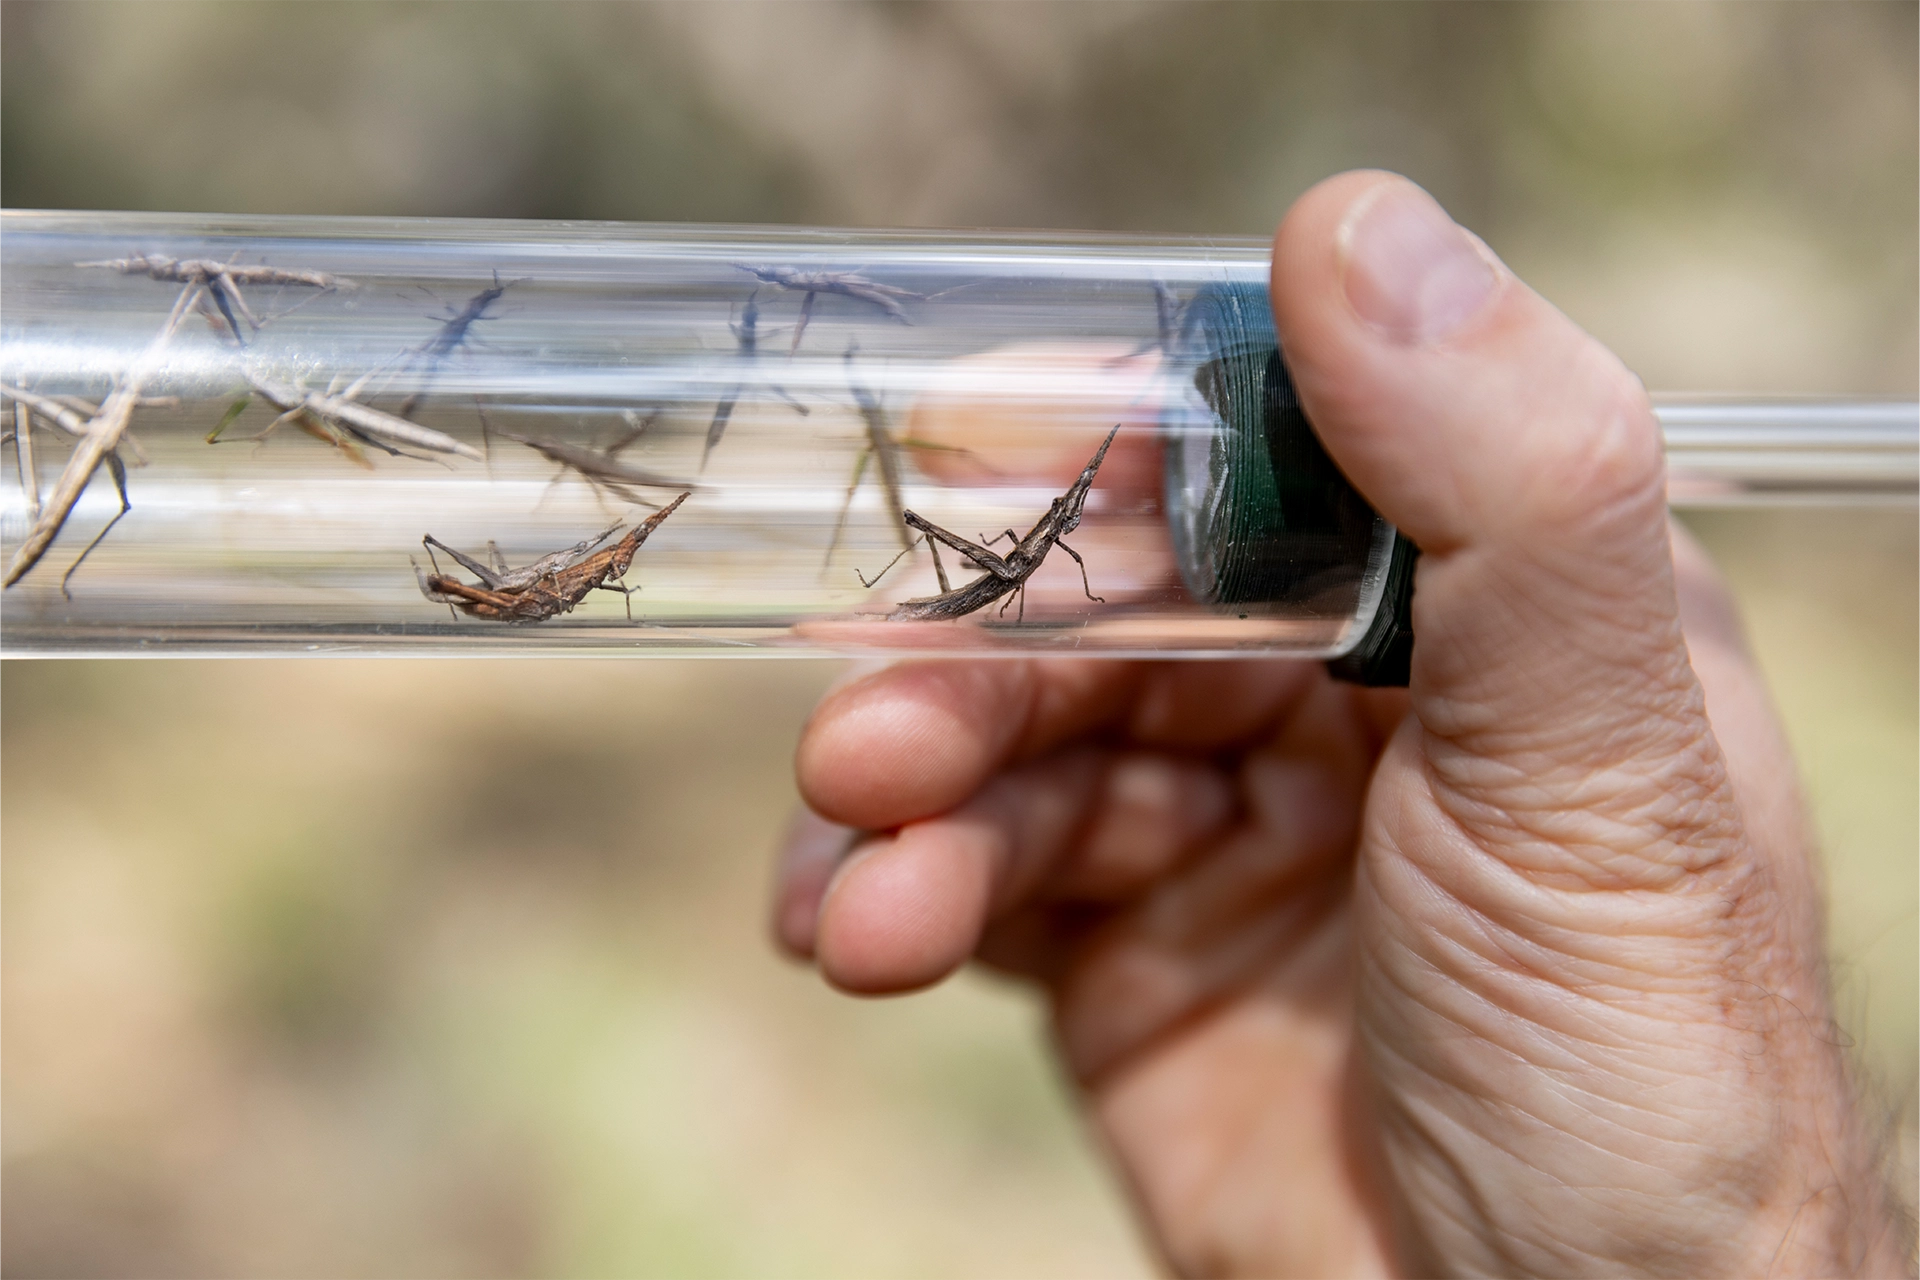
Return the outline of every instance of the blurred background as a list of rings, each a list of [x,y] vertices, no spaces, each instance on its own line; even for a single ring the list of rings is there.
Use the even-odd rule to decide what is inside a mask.
[[[865,1004],[833,995],[770,952],[762,923],[768,855],[792,798],[788,758],[800,722],[834,670],[814,663],[608,661],[7,663],[0,671],[0,997],[6,1275],[1126,1276],[1153,1269],[1048,1057],[1039,1010],[1022,991],[971,974],[909,1000]],[[1659,390],[1916,394],[1920,149],[1914,4],[1207,5],[6,3],[0,10],[0,203],[17,207],[1056,227],[1261,234],[1318,177],[1363,164],[1407,172]],[[1862,1071],[1884,1106],[1911,1204],[1917,1074],[1916,517],[1912,510],[1728,512],[1692,520],[1736,583],[1808,780],[1829,874],[1839,1008]]]

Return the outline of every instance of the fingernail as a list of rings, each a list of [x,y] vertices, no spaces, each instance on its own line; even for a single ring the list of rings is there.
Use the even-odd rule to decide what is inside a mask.
[[[1485,305],[1499,284],[1498,272],[1478,244],[1426,193],[1408,182],[1389,182],[1374,188],[1359,200],[1343,222],[1337,240],[1349,301],[1358,315],[1397,342],[1413,345],[1434,345],[1455,333]]]

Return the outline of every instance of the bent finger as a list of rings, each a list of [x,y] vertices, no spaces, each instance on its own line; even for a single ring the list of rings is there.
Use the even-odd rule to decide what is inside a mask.
[[[847,683],[825,697],[804,729],[795,764],[802,794],[819,814],[856,827],[886,829],[939,814],[973,795],[996,771],[1088,732],[1109,727],[1139,746],[1202,752],[1240,749],[1261,737],[1328,681],[1320,664],[1279,660],[1146,664],[1099,660],[1059,661],[913,662],[887,667]],[[1355,713],[1372,722],[1370,706],[1357,706]]]
[[[1119,898],[1167,872],[1226,824],[1236,811],[1231,786],[1223,775],[1197,762],[1170,757],[1079,749],[1035,762],[997,778],[958,810],[865,843],[837,870],[821,903],[812,944],[823,975],[845,990],[868,993],[911,990],[941,979],[973,955],[990,921],[1041,897]]]

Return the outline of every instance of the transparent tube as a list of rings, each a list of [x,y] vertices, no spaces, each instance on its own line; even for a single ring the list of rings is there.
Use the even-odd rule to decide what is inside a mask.
[[[796,653],[880,651],[1340,656],[1374,629],[1406,549],[1320,452],[1273,348],[1264,241],[492,222],[27,213],[0,215],[0,388],[11,411],[0,537],[12,582],[0,599],[0,649],[9,655],[143,652]],[[1914,406],[1734,404],[1661,406],[1676,443],[1676,487],[1704,500],[1914,498]]]
[[[1655,404],[1667,445],[1669,502],[1678,508],[1780,504],[1848,505],[1897,503],[1910,505],[1920,498],[1920,407],[1910,401],[1709,398],[1698,396],[1661,396]]]

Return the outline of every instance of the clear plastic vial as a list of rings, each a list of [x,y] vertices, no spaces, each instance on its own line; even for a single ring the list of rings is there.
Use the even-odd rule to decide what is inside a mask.
[[[0,382],[36,398],[65,397],[86,418],[146,359],[125,456],[130,511],[63,586],[67,564],[120,506],[104,465],[46,557],[7,592],[3,618],[8,649],[174,646],[493,650],[771,648],[1343,653],[1377,610],[1394,537],[1324,462],[1297,477],[1299,517],[1246,494],[1232,399],[1266,395],[1265,253],[1257,243],[626,227],[8,215],[0,315]],[[613,530],[608,544],[685,492],[620,574],[574,601],[557,575],[516,613],[454,590],[489,583],[452,554],[511,571]],[[3,534],[10,554],[27,539],[29,482],[8,490]],[[1230,571],[1258,539],[1270,544],[1257,582]],[[37,428],[49,482],[68,441]],[[1073,527],[1043,527],[1062,498],[1085,505]],[[1005,590],[930,607],[984,576]],[[154,353],[173,308],[198,281],[200,293]]]
[[[0,524],[11,584],[0,599],[0,646],[7,652],[1059,652],[1204,656],[1267,651],[1333,659],[1381,641],[1410,573],[1410,550],[1343,480],[1295,404],[1265,302],[1268,245],[1256,240],[7,212],[0,220],[0,380],[13,430]],[[1774,492],[1909,497],[1913,488],[1912,406],[1734,407],[1694,406],[1695,489],[1711,500]],[[121,509],[118,473],[131,509],[68,571]]]

